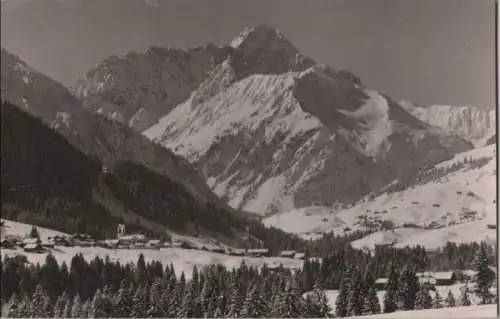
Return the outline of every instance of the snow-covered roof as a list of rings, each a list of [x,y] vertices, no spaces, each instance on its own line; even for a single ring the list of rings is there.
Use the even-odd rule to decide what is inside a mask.
[[[120,238],[120,239],[127,240],[144,240],[147,238],[142,234],[131,234],[129,235],[125,235],[121,237]]]
[[[150,240],[149,239],[148,244],[160,244],[161,242],[161,240],[157,239],[153,239],[155,240]]]
[[[295,250],[283,250],[285,251],[281,251],[280,254],[282,256],[286,256],[295,255],[296,251],[295,253]]]
[[[305,258],[305,253],[297,253],[293,256],[296,258]]]
[[[248,249],[248,252],[251,253],[268,253],[269,251],[269,249]]]
[[[39,245],[36,243],[29,243],[31,244],[27,244],[23,247],[26,249],[34,249],[38,247]]]
[[[388,278],[379,278],[374,282],[377,284],[384,284],[388,282]]]
[[[231,251],[231,253],[244,254],[246,252],[245,249],[231,249],[230,253]]]
[[[23,238],[23,243],[26,244],[37,244],[40,240],[37,238],[25,238],[24,240]]]
[[[454,273],[453,271],[444,271],[442,272],[427,272],[419,273],[418,272],[417,277],[427,277],[427,278],[431,277],[439,280],[440,279],[451,279]]]

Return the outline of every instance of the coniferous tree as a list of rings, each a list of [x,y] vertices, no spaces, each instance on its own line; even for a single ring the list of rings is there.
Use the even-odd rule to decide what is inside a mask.
[[[31,299],[30,309],[30,313],[35,317],[44,318],[52,316],[51,309],[51,303],[50,299],[47,294],[47,290],[43,289],[41,285],[37,285],[34,293]]]
[[[32,238],[40,238],[40,236],[38,230],[36,226],[32,226],[31,231],[30,229],[29,237]]]
[[[384,302],[383,300],[384,306],[384,313],[390,313],[395,311],[399,308],[397,306],[399,292],[398,289],[398,284],[399,276],[395,267],[394,264],[391,268],[389,276],[388,281],[385,287]]]
[[[266,317],[269,312],[269,308],[265,300],[264,294],[261,286],[257,284],[253,284],[248,290],[247,295],[245,299],[241,313],[241,317],[250,318],[257,318]]]
[[[419,284],[418,279],[415,272],[407,267],[406,266],[400,277],[399,284],[399,295],[401,307],[402,310],[411,310],[415,309],[415,302],[417,293],[419,289]]]
[[[305,307],[305,300],[300,295],[295,287],[293,286],[291,278],[287,282],[284,291],[279,295],[276,303],[272,312],[272,316],[288,318],[292,318],[299,317],[304,313]]]
[[[370,287],[368,290],[367,296],[366,296],[364,305],[363,314],[365,315],[376,314],[380,314],[381,310],[379,298],[378,298],[376,289],[374,287]]]
[[[416,296],[416,300],[415,302],[416,308],[420,310],[424,309],[428,309],[432,308],[432,298],[429,293],[428,288],[424,287],[420,287],[420,288]]]
[[[148,317],[164,317],[165,315],[165,311],[162,307],[161,287],[162,283],[160,278],[157,277],[153,282],[150,289],[149,294],[149,304],[150,306],[147,313]]]
[[[474,262],[474,269],[476,273],[473,279],[474,284],[473,291],[480,299],[480,304],[484,305],[492,302],[493,296],[490,291],[491,286],[492,286],[495,279],[495,275],[493,271],[489,268],[488,261],[487,249],[485,244],[481,244],[478,250],[475,255]]]
[[[72,302],[71,298],[67,298],[62,315],[62,318],[71,318],[72,316]]]
[[[147,289],[146,287],[141,285],[137,290],[133,298],[133,303],[131,311],[131,315],[134,317],[138,317],[142,318],[147,316],[147,312],[149,309],[149,305],[147,293]]]
[[[132,307],[132,297],[130,294],[130,289],[126,285],[126,281],[124,280],[120,283],[120,287],[114,301],[113,314],[116,317],[125,317],[130,315]]]
[[[107,317],[107,314],[104,305],[104,298],[102,292],[98,289],[94,295],[90,303],[89,302],[88,317],[91,318],[102,318]]]
[[[461,289],[461,293],[459,303],[460,306],[469,306],[471,305],[471,301],[469,297],[469,288],[466,286]]]
[[[442,298],[439,293],[437,289],[435,292],[435,296],[433,300],[433,304],[432,306],[434,309],[438,309],[443,308],[443,302]]]
[[[73,318],[77,318],[84,317],[84,313],[82,308],[83,306],[80,296],[77,294],[73,299],[73,301],[71,311],[71,317]]]
[[[174,291],[172,292],[172,296],[169,301],[168,314],[167,318],[168,317],[172,318],[175,317],[180,317],[181,315],[182,305],[184,298],[184,287],[182,281],[179,281],[174,288]]]
[[[232,318],[238,318],[243,304],[243,299],[241,294],[239,285],[237,280],[236,279],[232,282],[230,290],[230,300],[227,315],[227,317]]]
[[[364,299],[364,291],[359,275],[356,273],[353,278],[351,288],[348,293],[347,306],[347,316],[357,316],[361,315],[363,311]]]
[[[22,299],[18,307],[17,308],[17,316],[22,318],[33,317],[33,315],[30,308],[30,301],[26,295],[22,298]]]
[[[7,303],[3,305],[2,310],[2,317],[12,318],[15,317],[20,317],[19,312],[20,314],[20,310],[19,308],[24,305],[22,305],[22,301],[18,298],[16,293],[13,293],[13,294]]]
[[[454,296],[451,290],[449,290],[448,293],[446,301],[446,306],[449,307],[455,307],[456,305],[456,301]]]
[[[348,297],[351,287],[351,272],[349,266],[342,276],[341,281],[339,293],[336,299],[336,307],[335,311],[337,317],[343,317],[347,316],[348,312]]]
[[[181,306],[178,313],[178,317],[186,318],[190,317],[194,317],[194,311],[196,308],[196,302],[194,292],[191,283],[188,283],[184,295]]]
[[[64,316],[64,312],[68,298],[66,293],[65,292],[57,298],[54,308],[54,318],[64,318],[67,316]]]

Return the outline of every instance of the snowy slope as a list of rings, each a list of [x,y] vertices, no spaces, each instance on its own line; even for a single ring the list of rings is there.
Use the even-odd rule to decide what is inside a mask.
[[[480,305],[465,307],[460,307],[436,309],[432,309],[415,311],[404,311],[387,314],[374,315],[370,316],[350,317],[353,318],[364,318],[368,319],[383,318],[419,318],[457,318],[497,318],[497,305],[492,305]]]
[[[441,105],[419,106],[413,104],[407,101],[403,101],[399,103],[409,112],[424,122],[434,125],[456,134],[471,141],[475,146],[483,146],[487,140],[495,133],[496,127],[496,117],[495,110],[484,110],[470,106],[457,106]]]
[[[475,318],[494,317],[496,314],[496,305],[478,306],[479,300],[473,293],[469,295],[472,305],[469,307],[460,307],[437,309],[424,310],[406,311],[400,311],[393,313],[368,316],[350,317],[351,318],[422,318],[449,318],[448,316],[455,318],[455,315],[459,313],[465,314],[459,318]],[[465,284],[460,283],[449,286],[436,286],[436,289],[442,298],[446,298],[450,290],[457,300],[460,295],[461,291]],[[333,314],[335,311],[335,302],[339,292],[338,290],[327,290],[325,292]],[[377,295],[382,309],[383,309],[383,300],[385,291],[377,291]],[[430,291],[431,298],[435,297],[435,291]]]
[[[30,232],[32,228],[32,225],[28,224],[11,221],[10,220],[0,219],[4,222],[5,230],[5,234],[12,236],[18,236],[22,238],[26,237]],[[37,227],[41,240],[45,240],[49,237],[60,236],[68,236],[68,234],[50,229],[45,228],[41,227]]]
[[[295,259],[275,257],[269,257],[257,258],[232,256],[201,250],[190,250],[178,248],[162,248],[158,250],[148,249],[108,249],[97,247],[66,247],[58,246],[50,251],[59,263],[65,262],[69,265],[73,256],[76,254],[81,253],[88,262],[96,256],[103,258],[108,255],[112,260],[118,260],[123,263],[131,262],[135,263],[142,252],[146,262],[155,260],[163,263],[166,265],[173,263],[177,273],[179,275],[184,271],[187,278],[191,277],[193,267],[197,266],[199,269],[206,265],[217,264],[222,264],[229,268],[238,268],[243,260],[247,265],[260,267],[264,264],[271,265],[276,265],[283,264],[284,267],[291,268],[297,268],[302,266],[303,261]],[[10,249],[1,249],[1,257],[6,256],[25,255],[31,263],[44,263],[46,258],[46,254],[31,253],[27,253],[18,248],[14,250]],[[32,226],[27,224],[20,223],[2,219],[7,227],[5,232],[9,235],[24,237],[28,234]],[[38,227],[38,231],[42,240],[56,235],[63,236],[68,236],[66,234],[49,229]],[[174,236],[175,240],[184,239],[188,239],[192,242],[197,244],[210,245],[210,240],[208,243],[198,238],[179,236]]]
[[[392,180],[395,175],[444,158],[469,147],[465,142],[428,125],[411,116],[387,97],[375,91],[362,88],[349,77],[326,66],[316,65],[303,71],[277,74],[253,74],[238,80],[238,69],[233,60],[227,59],[191,96],[143,134],[187,159],[202,171],[210,187],[234,207],[261,214],[273,214],[318,203],[329,203],[354,201]],[[423,153],[423,148],[432,150]],[[316,101],[315,96],[323,97]]]
[[[440,163],[435,167],[447,167],[460,162],[465,158],[478,159],[485,158],[484,166],[472,168],[467,165],[457,171],[449,173],[438,179],[397,192],[380,195],[372,199],[366,198],[356,205],[347,209],[338,209],[326,207],[314,207],[290,211],[264,219],[266,225],[278,227],[284,230],[302,235],[306,238],[329,231],[343,232],[346,227],[353,229],[366,228],[362,225],[364,220],[374,223],[378,221],[391,221],[397,226],[401,226],[405,223],[413,223],[422,228],[400,228],[375,233],[352,243],[357,248],[367,247],[371,248],[376,244],[414,245],[419,244],[429,247],[440,247],[447,241],[458,242],[466,242],[483,240],[496,241],[496,230],[487,228],[487,225],[496,223],[496,179],[495,144],[459,154],[447,161]],[[422,229],[433,222],[444,227],[439,229]]]

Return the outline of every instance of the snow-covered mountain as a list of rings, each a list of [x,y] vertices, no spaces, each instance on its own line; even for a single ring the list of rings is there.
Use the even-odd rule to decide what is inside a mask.
[[[303,57],[293,45],[283,36],[270,31],[265,25],[245,31],[228,46],[205,45],[186,50],[153,47],[147,48],[143,53],[131,53],[121,57],[113,56],[101,62],[76,84],[74,91],[78,97],[82,99],[86,108],[128,125],[141,132],[153,124],[160,118],[167,114],[180,103],[188,99],[192,91],[198,88],[203,81],[229,56],[238,64],[238,77],[242,78],[251,73],[280,73],[293,69],[302,69],[313,64],[311,60]]]
[[[207,79],[184,101],[148,130],[144,134],[195,164],[204,174],[210,187],[234,207],[264,214],[278,213],[301,207],[353,202],[370,192],[379,188],[397,177],[442,160],[471,147],[466,141],[421,121],[385,95],[364,87],[358,78],[346,71],[337,71],[304,57],[276,30],[262,26],[245,32],[230,44],[238,54],[230,55],[208,75]]]
[[[39,118],[48,125],[64,136],[75,146],[85,153],[98,157],[106,166],[111,166],[118,161],[130,161],[140,163],[157,172],[190,186],[190,190],[199,198],[222,203],[218,197],[213,194],[199,174],[181,157],[177,156],[170,151],[153,143],[145,137],[126,126],[117,122],[111,121],[102,116],[94,114],[83,108],[79,100],[75,98],[69,90],[59,83],[33,69],[17,57],[11,54],[2,48],[1,53],[1,94],[2,100],[6,100],[24,109],[31,114]]]
[[[399,104],[404,107],[407,111],[421,120],[432,125],[440,127],[448,132],[453,133],[472,142],[476,146],[484,146],[488,139],[492,137],[496,131],[496,114],[495,110],[485,110],[470,106],[457,106],[441,105],[419,106],[407,101],[403,101]]]
[[[265,225],[278,227],[286,231],[298,234],[306,238],[312,238],[332,230],[337,233],[349,232],[353,230],[370,228],[379,229],[382,224],[393,223],[396,228],[376,232],[353,243],[356,248],[372,248],[377,244],[403,246],[417,244],[431,248],[443,246],[447,241],[456,242],[467,242],[485,240],[495,243],[496,239],[496,230],[488,225],[496,225],[497,204],[496,199],[496,151],[495,144],[458,154],[448,161],[442,162],[413,180],[406,183],[401,190],[393,184],[375,196],[368,196],[349,209],[338,209],[330,207],[311,207],[291,211],[264,219]]]

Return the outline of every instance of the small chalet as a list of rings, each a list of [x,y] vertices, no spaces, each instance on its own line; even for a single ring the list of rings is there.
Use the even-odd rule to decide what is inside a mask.
[[[42,247],[40,242],[37,242],[33,243],[29,243],[25,244],[23,248],[25,252],[33,252],[40,253],[44,252],[44,251],[43,247]]]
[[[149,248],[160,249],[158,248],[162,247],[162,243],[161,240],[156,239],[154,240],[149,240],[146,244],[147,247]]]
[[[305,253],[296,253],[294,256],[295,259],[304,260],[305,258]]]
[[[54,242],[52,238],[48,238],[50,239],[44,240],[41,242],[41,246],[45,248],[54,248]]]
[[[55,247],[56,246],[63,246],[67,247],[72,246],[72,242],[67,238],[62,236],[54,236],[53,238],[49,237],[49,239],[53,239]]]
[[[135,242],[133,245],[134,248],[146,248],[146,244],[143,242]]]
[[[209,251],[221,254],[225,254],[226,253],[225,249],[221,248],[223,247],[214,246],[212,247],[208,247],[208,249]]]
[[[231,249],[229,252],[230,255],[235,256],[245,256],[246,252],[246,250],[244,249]]]
[[[252,257],[268,257],[269,255],[269,249],[248,249],[247,254]]]
[[[284,250],[286,251],[281,251],[280,253],[280,257],[289,258],[294,258],[294,257],[296,253],[294,250]]]
[[[15,248],[15,241],[14,241],[7,239],[3,239],[0,243],[0,247],[3,249],[10,249]]]
[[[457,281],[455,272],[451,271],[445,271],[441,272],[432,272],[418,273],[417,276],[419,278],[419,282],[422,284],[426,284],[432,286],[448,286],[452,285]]]
[[[145,235],[141,234],[130,234],[132,235],[128,235],[122,236],[119,238],[121,242],[131,244],[141,243],[146,244],[148,240],[147,239]]]
[[[38,238],[26,238],[22,240],[21,247],[23,247],[24,248],[25,246],[30,244],[41,245],[41,240]]]
[[[380,278],[376,280],[374,285],[376,290],[384,290],[386,285],[388,281],[388,278]]]

